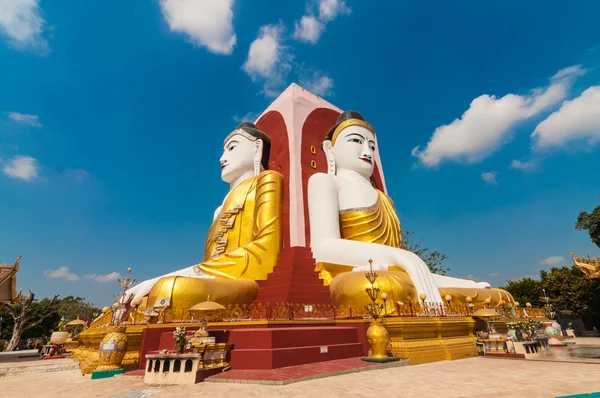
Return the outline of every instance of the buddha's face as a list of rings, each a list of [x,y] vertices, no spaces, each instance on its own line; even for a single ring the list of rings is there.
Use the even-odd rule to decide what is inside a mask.
[[[253,171],[255,158],[257,155],[257,141],[252,141],[242,135],[236,134],[227,140],[224,146],[223,153],[220,159],[222,180],[228,183],[232,183],[246,173],[246,172]]]
[[[357,172],[366,177],[371,177],[374,171],[375,137],[373,133],[365,127],[359,126],[349,126],[340,132],[335,141],[332,150],[337,168],[345,169]]]

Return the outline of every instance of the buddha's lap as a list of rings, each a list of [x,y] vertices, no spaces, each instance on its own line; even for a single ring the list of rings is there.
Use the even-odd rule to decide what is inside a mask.
[[[366,272],[345,272],[334,277],[329,285],[332,302],[335,306],[349,308],[360,307],[372,302],[364,289],[372,287],[370,283],[366,278]],[[380,294],[385,292],[388,296],[387,302],[393,305],[400,301],[406,303],[415,303],[419,302],[417,289],[407,273],[399,269],[387,271],[377,271],[378,277],[376,283],[380,290]],[[471,303],[476,304],[486,303],[485,299],[490,299],[490,305],[496,307],[501,306],[503,302],[514,302],[512,295],[503,289],[446,287],[448,288],[439,288],[442,298],[450,294],[452,304],[468,304],[467,297],[471,297]]]
[[[148,305],[152,306],[160,299],[166,298],[170,299],[170,309],[182,309],[186,310],[199,303],[208,300],[213,301],[225,306],[239,304],[250,304],[255,300],[259,289],[258,284],[252,280],[239,280],[199,278],[175,276],[161,277],[154,285],[148,295]]]
[[[366,288],[370,288],[371,284],[366,278],[366,272],[346,272],[338,275],[333,278],[329,286],[332,303],[338,307],[361,307],[371,301],[365,291]],[[418,296],[416,288],[407,273],[402,271],[377,271],[378,277],[376,283],[380,290],[380,294],[385,292],[388,296],[389,302],[394,303],[399,301],[410,302],[417,302]]]

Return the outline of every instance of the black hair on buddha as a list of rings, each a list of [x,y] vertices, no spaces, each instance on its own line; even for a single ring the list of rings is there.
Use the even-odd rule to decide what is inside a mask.
[[[254,123],[248,122],[241,122],[236,129],[242,130],[247,133],[256,138],[262,140],[263,144],[263,148],[261,162],[262,165],[265,170],[269,170],[269,164],[271,145],[271,140],[269,136],[258,128]]]
[[[326,135],[325,140],[332,140],[333,135],[336,129],[340,124],[349,119],[356,119],[361,120],[366,122],[365,117],[364,119],[363,115],[356,111],[350,110],[344,112],[339,116],[335,125],[333,125]]]

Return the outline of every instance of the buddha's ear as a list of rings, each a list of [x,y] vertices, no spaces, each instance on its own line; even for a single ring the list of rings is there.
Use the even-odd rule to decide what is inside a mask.
[[[254,155],[253,159],[254,163],[254,174],[256,175],[260,174],[261,170],[261,166],[263,151],[263,144],[264,146],[263,140],[259,139],[257,139],[254,143]]]
[[[336,169],[335,160],[332,148],[332,144],[330,140],[325,140],[322,145],[322,148],[325,153],[326,159],[327,160],[328,174],[335,175],[336,173]]]

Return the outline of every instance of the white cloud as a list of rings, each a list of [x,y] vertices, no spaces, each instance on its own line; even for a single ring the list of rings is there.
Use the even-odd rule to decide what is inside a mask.
[[[103,283],[106,282],[110,282],[118,280],[118,279],[123,277],[120,273],[116,272],[112,272],[110,273],[105,275],[89,274],[85,274],[84,277],[87,280],[94,280],[94,281]]]
[[[207,47],[211,52],[221,54],[231,54],[236,43],[237,38],[232,25],[234,0],[159,0],[162,12],[172,32],[185,33],[194,45]]]
[[[540,264],[543,265],[548,266],[552,266],[561,265],[566,263],[566,259],[564,257],[560,256],[551,256],[540,260]]]
[[[260,113],[256,112],[249,112],[242,116],[236,115],[233,116],[234,121],[238,123],[245,122],[243,121],[248,121],[253,123],[257,120],[260,115]]]
[[[295,22],[295,26],[294,39],[313,44],[316,44],[324,30],[327,23],[333,20],[339,15],[345,14],[347,15],[351,13],[351,9],[347,6],[343,0],[320,0],[318,3],[318,19],[313,13],[310,6],[307,15],[302,16],[300,20]]]
[[[491,95],[484,94],[474,99],[471,103],[469,108],[460,119],[454,120],[451,124],[437,127],[424,150],[420,150],[419,145],[413,149],[412,155],[418,158],[421,164],[428,167],[436,167],[444,161],[465,161],[469,163],[476,163],[488,157],[509,141],[512,130],[518,123],[530,118],[550,109],[565,99],[569,92],[575,78],[585,73],[579,64],[557,72],[552,78],[549,86],[532,90],[528,95],[508,94],[501,98]]]
[[[57,269],[53,270],[48,270],[44,271],[44,275],[45,275],[49,278],[58,278],[65,279],[69,281],[76,281],[80,280],[79,276],[70,272],[69,268],[65,266],[62,266]]]
[[[42,38],[42,34],[45,21],[41,16],[39,4],[39,0],[0,0],[0,34],[6,37],[11,45],[18,49],[24,49],[29,48],[47,51],[48,47],[47,42]]]
[[[42,127],[42,126],[39,122],[39,117],[36,115],[27,114],[23,114],[18,112],[7,112],[8,117],[14,121],[21,124],[24,124],[36,127]]]
[[[532,160],[523,162],[523,161],[518,160],[514,159],[516,160],[512,160],[510,167],[511,169],[515,169],[525,171],[531,171],[536,170],[538,166],[536,162],[537,161]]]
[[[65,175],[69,178],[75,181],[80,182],[85,180],[89,177],[89,173],[85,170],[81,169],[68,169],[65,171]]]
[[[311,15],[304,15],[300,21],[295,23],[294,39],[295,39],[313,44],[316,44],[322,32],[324,27],[322,23],[315,17]]]
[[[559,110],[556,111],[543,121],[538,124],[531,136],[535,147],[542,148],[559,147],[571,141],[580,140],[588,140],[590,146],[600,141],[600,86],[593,86],[584,91],[580,96],[572,100],[564,102]]]
[[[351,13],[351,9],[346,5],[345,1],[341,0],[320,0],[319,5],[319,16],[321,20],[326,21],[330,21],[334,19],[339,15],[345,14],[348,15]]]
[[[484,172],[480,174],[482,179],[483,180],[488,184],[493,185],[497,185],[497,172]]]
[[[34,179],[38,176],[39,171],[39,167],[35,158],[30,157],[26,156],[16,156],[5,163],[3,170],[4,174],[12,178],[20,179],[26,181],[30,181]]]
[[[495,273],[490,273],[489,272],[488,277],[496,277],[500,276],[500,273],[499,272],[493,272]]]
[[[280,43],[282,30],[281,26],[275,25],[267,25],[261,27],[258,37],[251,43],[249,50],[247,59],[242,68],[254,79],[270,77],[274,73],[282,51],[282,47]]]
[[[288,48],[282,44],[283,25],[265,25],[260,28],[258,36],[251,44],[249,50],[247,58],[242,67],[244,71],[250,75],[253,81],[264,81],[264,86],[263,93],[269,97],[273,97],[279,94],[282,87],[285,82],[285,78],[291,69],[291,61],[292,57],[287,51]]]
[[[332,90],[333,86],[333,79],[320,73],[315,71],[311,75],[309,79],[300,79],[300,85],[317,95],[322,96],[326,96],[331,95]]]

